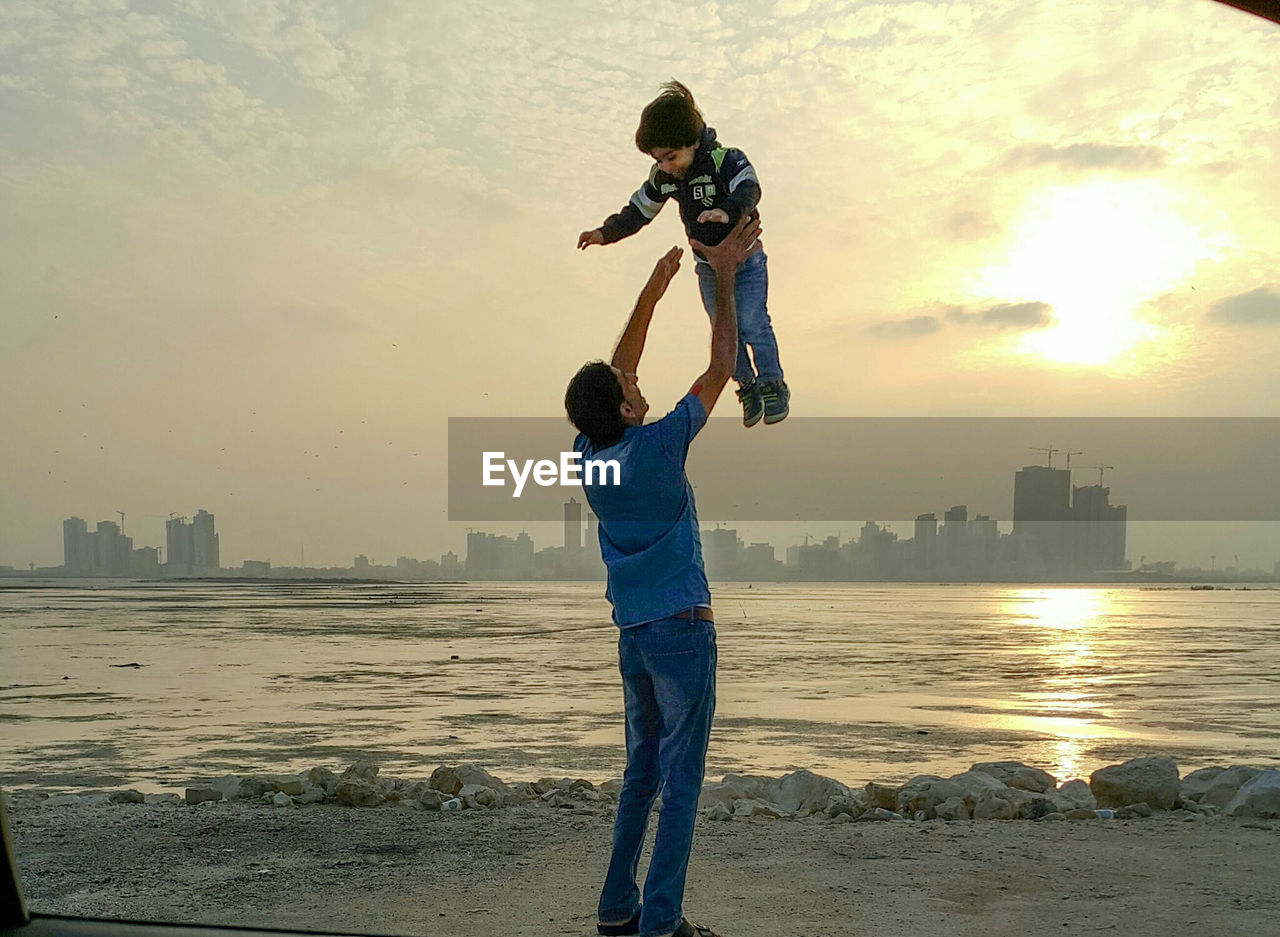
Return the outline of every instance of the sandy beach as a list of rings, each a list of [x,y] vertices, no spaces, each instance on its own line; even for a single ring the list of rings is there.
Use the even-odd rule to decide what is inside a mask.
[[[610,844],[612,809],[602,804],[557,810],[533,804],[501,809],[442,812],[390,808],[364,809],[325,804],[294,810],[242,802],[47,806],[19,796],[10,800],[10,824],[30,909],[46,913],[375,933],[481,935],[594,934],[594,907]],[[1280,934],[1280,821],[1166,814],[1144,819],[1067,821],[838,822],[820,814],[802,819],[735,818],[731,823],[699,818],[686,896],[686,914],[730,937],[792,937],[948,935],[1116,934],[1191,937],[1266,937]]]

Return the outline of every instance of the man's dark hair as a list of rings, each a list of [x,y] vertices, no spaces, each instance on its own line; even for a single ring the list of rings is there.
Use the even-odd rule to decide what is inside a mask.
[[[624,399],[619,381],[610,366],[601,360],[584,364],[571,380],[566,391],[565,406],[569,419],[578,430],[588,437],[594,447],[601,448],[614,444],[620,439],[625,428],[620,409]]]
[[[643,109],[635,140],[637,148],[647,155],[654,149],[660,147],[678,148],[698,144],[705,124],[703,117],[696,105],[692,94],[686,86],[674,79],[661,85],[662,93]]]

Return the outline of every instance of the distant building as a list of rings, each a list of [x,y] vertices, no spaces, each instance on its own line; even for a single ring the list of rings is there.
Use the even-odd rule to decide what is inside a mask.
[[[968,544],[967,505],[957,505],[947,510],[944,515],[944,524],[939,533],[939,541],[941,556],[941,566],[950,571],[958,571],[969,567]]]
[[[1070,495],[1070,471],[1042,466],[1027,466],[1015,472],[1013,522],[1013,534],[1037,555],[1045,570],[1050,574],[1059,573],[1069,567],[1072,551],[1067,523],[1071,520]],[[1028,555],[1027,562],[1034,562]]]
[[[93,549],[86,523],[81,517],[70,517],[63,521],[64,547],[64,569],[67,575],[80,576],[92,575],[93,565]]]
[[[215,531],[214,516],[201,508],[191,523],[186,517],[172,516],[166,521],[166,550],[167,560],[164,566],[165,573],[170,576],[205,575],[216,573],[220,567],[219,537]]]
[[[214,516],[202,509],[197,511],[192,523],[192,562],[194,566],[206,570],[215,570],[220,567],[219,538],[214,529]]]
[[[583,505],[574,498],[570,498],[564,505],[564,548],[566,553],[572,555],[577,553],[582,547],[582,537]]]
[[[452,551],[450,551],[440,557],[440,571],[442,576],[450,578],[460,577],[463,572],[462,566],[456,553]]]
[[[937,565],[937,522],[936,515],[931,512],[918,515],[915,520],[913,541],[914,549],[914,566],[918,572],[926,572],[935,569]]]
[[[1110,506],[1109,499],[1110,489],[1099,484],[1072,488],[1072,564],[1081,571],[1117,570],[1125,568],[1127,506]]]
[[[242,564],[242,574],[246,576],[259,577],[266,577],[270,575],[271,565],[269,561],[244,560]]]

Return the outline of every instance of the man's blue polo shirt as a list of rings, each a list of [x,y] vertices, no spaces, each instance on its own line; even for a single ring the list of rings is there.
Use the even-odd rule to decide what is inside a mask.
[[[708,418],[699,397],[689,393],[663,419],[647,425],[627,427],[618,443],[597,450],[582,433],[575,438],[574,449],[586,460],[615,460],[620,464],[619,485],[601,484],[598,475],[584,488],[586,499],[598,519],[599,542],[608,574],[606,596],[613,605],[613,621],[622,629],[669,616],[697,605],[710,605],[710,593],[705,575],[693,492],[684,471],[688,446]]]

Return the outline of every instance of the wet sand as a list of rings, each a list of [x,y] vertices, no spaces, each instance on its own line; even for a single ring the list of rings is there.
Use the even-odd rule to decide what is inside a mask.
[[[255,803],[38,806],[20,799],[10,804],[10,825],[30,909],[46,913],[374,933],[480,935],[594,934],[594,909],[610,843],[612,811],[605,807],[558,809],[536,806],[440,813],[390,808],[358,809],[329,805],[281,810]],[[829,937],[833,935],[1019,937],[1048,934],[1176,935],[1180,937],[1272,937],[1280,934],[1280,821],[1159,816],[1133,821],[835,822],[821,816],[800,820],[737,819],[725,823],[699,818],[686,895],[685,914],[729,937]]]

